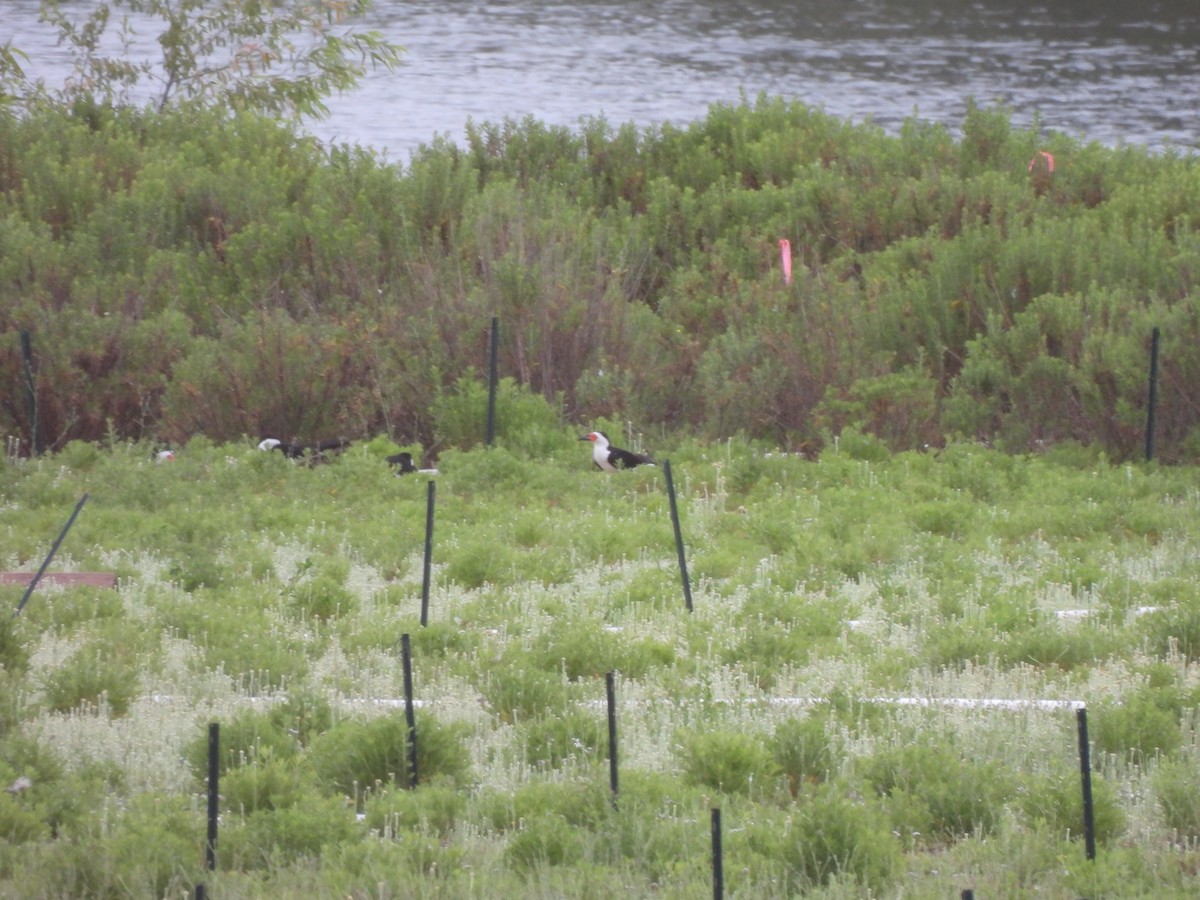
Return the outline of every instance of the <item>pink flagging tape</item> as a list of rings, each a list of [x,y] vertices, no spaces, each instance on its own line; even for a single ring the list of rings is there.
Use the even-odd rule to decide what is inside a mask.
[[[1047,172],[1053,173],[1055,169],[1055,161],[1053,155],[1046,151],[1038,151],[1031,159],[1027,168],[1031,173],[1040,160],[1044,165]]]

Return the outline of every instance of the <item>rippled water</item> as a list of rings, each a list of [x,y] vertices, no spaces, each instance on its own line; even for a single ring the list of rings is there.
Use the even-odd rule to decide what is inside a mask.
[[[911,114],[957,127],[972,96],[982,105],[1001,100],[1012,108],[1016,124],[1027,125],[1038,115],[1044,127],[1112,145],[1123,143],[1200,146],[1200,1],[1070,0],[968,2],[964,0],[729,0],[588,0],[572,4],[534,0],[377,2],[368,24],[407,48],[404,64],[393,73],[371,73],[357,91],[331,100],[331,118],[306,126],[321,138],[373,146],[400,160],[438,134],[461,143],[466,123],[532,116],[551,124],[574,126],[581,118],[602,116],[613,124],[685,123],[703,117],[710,104],[765,93],[793,98],[857,122],[871,120],[892,131]],[[67,58],[45,26],[37,24],[37,0],[0,0],[4,24],[14,44],[31,55],[30,72],[58,84],[66,73]]]

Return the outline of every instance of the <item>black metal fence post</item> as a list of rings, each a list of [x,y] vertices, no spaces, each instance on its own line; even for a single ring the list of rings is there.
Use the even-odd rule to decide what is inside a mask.
[[[409,788],[417,788],[418,782],[417,734],[414,709],[410,637],[406,632],[401,639],[406,721],[408,738],[407,744],[408,760],[410,773]]]
[[[497,364],[499,333],[498,317],[492,317],[489,347],[489,386],[486,433],[486,443],[489,447],[493,445],[495,434],[495,417],[497,382]]]
[[[1077,718],[1084,828],[1086,854],[1087,860],[1094,860],[1096,855],[1096,846],[1092,789],[1091,783],[1090,754],[1087,720],[1087,711],[1084,706],[1077,710]]]
[[[1158,363],[1160,339],[1160,330],[1157,326],[1152,329],[1151,344],[1145,442],[1145,460],[1150,463],[1154,454],[1154,442],[1156,422]]]
[[[48,567],[58,549],[89,497],[89,493],[84,493],[56,540],[54,541],[50,550],[39,569],[32,579],[13,613],[14,619],[22,611],[32,593]]]
[[[723,900],[723,856],[722,843],[721,812],[720,808],[712,808],[711,814],[712,866],[713,900]]]
[[[31,340],[31,333],[27,330],[21,330],[20,337],[27,391],[27,409],[30,422],[31,444],[32,453],[35,457],[41,455],[43,450],[40,433],[39,416]]]
[[[428,623],[428,612],[431,576],[431,564],[435,506],[435,481],[429,480],[427,491],[427,503],[423,566],[422,592],[421,597],[420,624],[424,628]]]
[[[611,671],[606,674],[606,691],[608,726],[610,789],[612,806],[616,807],[618,795],[618,755],[617,732],[615,700],[615,673]]]
[[[670,513],[673,525],[675,541],[685,600],[686,608],[690,613],[693,609],[692,598],[690,584],[674,486],[669,459],[663,461],[663,466],[669,498]]]
[[[216,849],[218,833],[219,799],[219,723],[214,722],[209,724],[208,757],[207,833],[206,846],[206,868],[212,872],[216,867]]]

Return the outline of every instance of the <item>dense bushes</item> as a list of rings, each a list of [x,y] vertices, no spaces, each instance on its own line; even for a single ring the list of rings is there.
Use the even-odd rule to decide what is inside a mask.
[[[1150,332],[1163,329],[1158,454],[1164,460],[1192,460],[1200,450],[1200,415],[1187,390],[1200,368],[1191,284],[1200,266],[1200,237],[1190,213],[1200,198],[1200,174],[1192,159],[1129,148],[1110,149],[1012,128],[1003,109],[970,109],[959,140],[947,129],[912,119],[896,136],[838,121],[796,102],[764,98],[718,107],[688,128],[612,128],[600,118],[571,131],[530,120],[472,126],[462,147],[440,140],[420,149],[403,169],[354,148],[324,148],[269,119],[208,113],[44,109],[0,118],[0,373],[8,385],[25,385],[18,331],[30,331],[35,355],[38,427],[45,447],[110,435],[180,441],[200,432],[217,441],[262,432],[306,436],[389,434],[403,443],[438,439],[431,400],[485,364],[490,319],[500,319],[500,371],[557,405],[568,420],[607,417],[719,436],[740,432],[791,447],[814,447],[849,427],[899,448],[939,443],[952,433],[987,439],[1016,451],[1072,439],[1125,459],[1139,452],[1145,420]],[[34,411],[23,388],[0,397],[0,429],[31,449]],[[778,239],[790,239],[797,273],[789,286],[780,278]],[[1042,148],[1055,154],[1055,171],[1029,163]]]

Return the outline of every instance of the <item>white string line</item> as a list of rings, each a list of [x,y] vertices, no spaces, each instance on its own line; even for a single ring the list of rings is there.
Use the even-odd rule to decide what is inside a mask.
[[[972,709],[1033,710],[1073,710],[1086,709],[1086,702],[1078,699],[1011,698],[876,697],[859,697],[849,701],[840,697],[837,702],[934,708],[939,707]],[[771,698],[716,698],[713,703],[723,705],[761,705],[791,707],[805,707],[831,703],[827,697],[775,697]],[[403,698],[340,698],[334,704],[343,707],[369,707],[395,709],[405,708],[406,702]],[[273,704],[287,702],[286,695],[264,697],[258,696],[240,698],[234,702],[253,704]],[[145,697],[153,703],[169,703],[181,699],[173,695],[155,694]],[[413,708],[434,707],[439,705],[438,701],[427,701],[416,699],[412,701]],[[593,700],[580,704],[587,707],[604,707],[605,701]],[[648,701],[632,702],[627,701],[619,705],[648,705]]]

